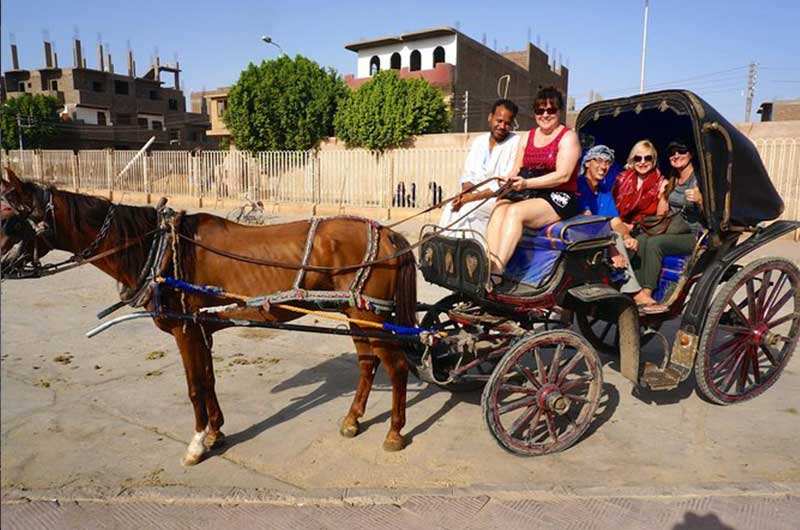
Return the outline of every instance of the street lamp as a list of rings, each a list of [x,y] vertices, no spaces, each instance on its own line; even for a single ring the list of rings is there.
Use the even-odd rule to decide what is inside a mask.
[[[261,37],[262,41],[268,44],[270,44],[276,47],[280,52],[283,56],[287,56],[287,55],[277,43],[273,41],[271,37],[265,35]]]
[[[640,87],[639,92],[640,94],[644,92],[645,66],[646,50],[647,36],[648,14],[649,7],[648,0],[644,0],[644,20],[643,27],[642,50],[641,64],[640,77]]]

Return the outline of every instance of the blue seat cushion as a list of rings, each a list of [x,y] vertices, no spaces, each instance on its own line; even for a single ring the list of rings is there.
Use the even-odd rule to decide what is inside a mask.
[[[531,285],[538,286],[551,275],[563,251],[569,248],[572,244],[583,241],[608,239],[612,236],[608,217],[581,215],[557,222],[536,230],[526,229],[506,268],[506,275],[518,281]]]

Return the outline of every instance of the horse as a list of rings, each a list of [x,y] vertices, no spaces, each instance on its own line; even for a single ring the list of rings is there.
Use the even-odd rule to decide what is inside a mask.
[[[311,220],[264,226],[244,226],[210,214],[180,214],[165,232],[171,232],[163,272],[195,285],[218,286],[226,292],[253,297],[297,288],[299,263],[308,263],[302,283],[303,289],[331,292],[346,292],[358,274],[363,299],[383,300],[393,304],[393,314],[358,304],[340,303],[335,309],[350,319],[380,324],[390,320],[401,326],[416,326],[416,261],[404,236],[364,218],[334,217],[316,225],[316,235],[309,238]],[[2,179],[3,233],[0,242],[7,267],[6,254],[15,246],[15,261],[25,254],[29,264],[53,249],[74,253],[115,279],[127,294],[140,289],[142,271],[163,230],[159,231],[159,212],[154,207],[113,204],[108,200],[22,181],[8,168],[8,180]],[[223,416],[215,391],[215,378],[212,357],[213,333],[231,325],[154,316],[155,327],[173,336],[180,352],[195,421],[194,434],[181,460],[185,466],[197,464],[210,449],[224,443]],[[392,385],[391,422],[382,447],[391,452],[405,447],[401,431],[405,423],[408,366],[402,344],[388,336],[366,336],[353,335],[360,373],[353,401],[339,429],[343,437],[357,436],[377,368],[382,362]],[[160,314],[195,314],[202,308],[229,302],[207,294],[159,288],[159,306],[165,310]],[[230,308],[216,315],[221,319],[232,318],[285,323],[300,316],[282,303],[270,306]],[[378,237],[372,266],[365,270],[360,265],[368,254],[369,226]],[[156,301],[150,294],[141,305],[151,311]],[[364,325],[350,322],[354,334],[367,329]]]

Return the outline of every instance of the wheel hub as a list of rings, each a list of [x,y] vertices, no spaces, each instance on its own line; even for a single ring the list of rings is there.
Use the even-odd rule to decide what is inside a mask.
[[[547,411],[554,412],[559,415],[564,415],[569,410],[570,404],[570,400],[560,392],[559,388],[553,384],[545,384],[537,393],[536,399],[539,407]]]

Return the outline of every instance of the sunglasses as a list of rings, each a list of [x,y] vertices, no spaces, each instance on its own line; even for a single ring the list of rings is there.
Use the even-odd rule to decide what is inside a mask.
[[[678,148],[670,151],[669,156],[671,157],[677,155],[685,155],[689,153],[689,149],[684,149]]]
[[[549,107],[547,108],[537,108],[534,110],[534,114],[538,116],[545,114],[554,115],[558,113],[559,111],[560,110],[554,107]]]
[[[633,157],[633,161],[637,163],[644,161],[647,162],[653,162],[654,158],[652,155],[646,155],[644,156],[636,155],[634,156]]]

